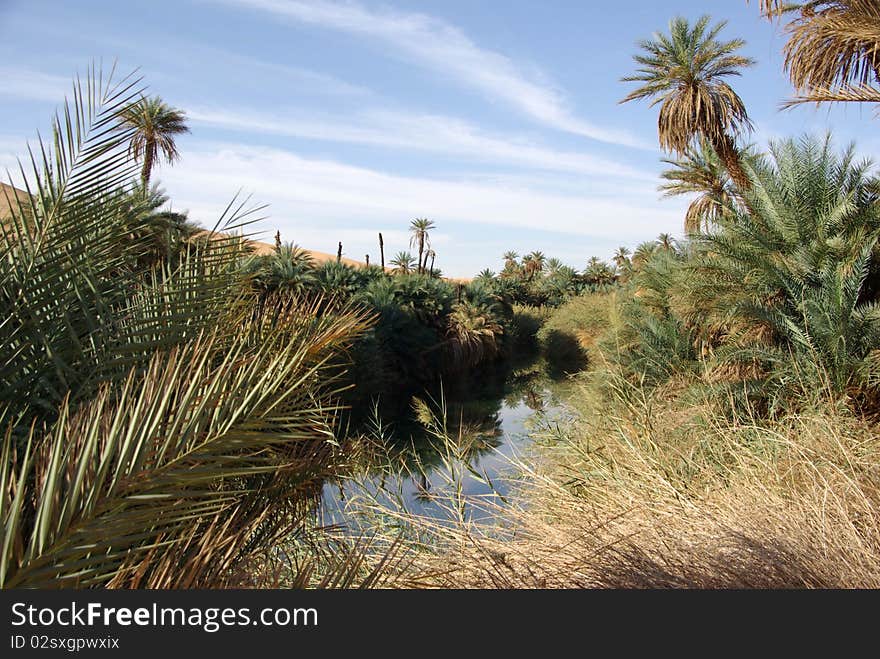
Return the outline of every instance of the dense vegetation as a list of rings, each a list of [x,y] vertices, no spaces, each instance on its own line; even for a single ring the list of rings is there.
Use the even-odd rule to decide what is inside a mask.
[[[627,79],[642,84],[624,100],[651,98],[660,108],[658,127],[661,146],[673,152],[661,191],[692,196],[682,241],[664,237],[618,254],[619,284],[609,293],[576,297],[545,317],[539,333],[562,332],[590,356],[569,402],[572,418],[536,434],[539,459],[522,463],[518,494],[494,509],[500,522],[487,531],[461,518],[462,494],[453,487],[447,492],[452,525],[410,517],[410,562],[396,574],[403,584],[454,587],[876,587],[880,584],[880,434],[877,429],[880,299],[878,284],[880,182],[872,162],[856,158],[854,146],[838,147],[825,135],[775,140],[764,154],[740,144],[750,124],[745,105],[727,81],[752,61],[737,55],[742,40],[721,41],[722,25],[704,18],[694,23],[675,18],[668,33],[640,43],[637,74]],[[808,2],[782,15],[789,36],[785,63],[801,101],[876,101],[878,4],[860,1]],[[761,2],[770,17],[778,17],[785,3]]]
[[[412,220],[412,254],[403,251],[382,265],[317,264],[300,247],[279,240],[270,254],[258,255],[240,232],[256,210],[234,201],[212,230],[204,231],[179,214],[162,211],[165,199],[149,180],[160,159],[178,157],[174,136],[186,130],[184,114],[145,94],[137,80],[114,82],[95,72],[55,121],[53,138],[21,173],[28,194],[9,198],[0,238],[0,419],[2,431],[0,586],[7,587],[187,587],[261,584],[260,568],[283,561],[285,583],[300,585],[582,586],[823,587],[880,585],[880,434],[880,183],[872,164],[821,135],[778,140],[763,153],[742,143],[750,125],[747,108],[729,81],[752,62],[738,53],[744,42],[720,39],[725,24],[679,19],[641,46],[627,101],[650,99],[659,106],[658,138],[670,155],[661,191],[692,196],[681,241],[667,234],[615,254],[612,266],[594,257],[581,273],[539,252],[505,254],[502,272],[485,271],[467,283],[442,278],[427,218]],[[479,379],[482,370],[534,349],[546,356],[552,376],[572,376],[571,417],[541,434],[539,459],[521,464],[520,488],[497,509],[498,526],[474,528],[463,511],[461,488],[451,490],[452,523],[430,523],[399,510],[363,508],[378,539],[370,546],[315,533],[312,515],[325,478],[355,471],[360,440],[340,432],[343,407],[367,408],[394,393],[404,399],[447,376]],[[879,7],[872,0],[816,1],[795,9],[765,0],[761,10],[786,23],[786,68],[799,95],[792,101],[876,101]],[[464,445],[421,399],[414,400],[418,419],[460,456],[487,448]]]

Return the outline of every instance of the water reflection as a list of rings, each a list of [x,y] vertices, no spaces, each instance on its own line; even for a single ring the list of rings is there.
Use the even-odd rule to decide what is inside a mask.
[[[347,524],[346,503],[352,495],[394,502],[417,514],[439,517],[447,515],[446,503],[451,487],[467,498],[503,497],[509,489],[504,476],[511,471],[510,459],[524,451],[531,441],[528,435],[529,425],[542,422],[547,416],[559,410],[558,394],[562,386],[548,377],[541,361],[530,361],[511,367],[489,370],[472,377],[450,382],[411,400],[409,408],[392,420],[375,415],[361,426],[353,443],[356,447],[349,477],[325,485],[323,496],[324,523]]]

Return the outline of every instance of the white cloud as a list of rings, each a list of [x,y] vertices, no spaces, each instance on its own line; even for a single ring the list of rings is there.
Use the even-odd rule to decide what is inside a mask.
[[[442,230],[451,225],[467,227],[467,235],[449,233],[449,248],[444,255],[450,274],[465,275],[486,259],[486,254],[456,254],[452,246],[468,239],[495,236],[503,244],[505,229],[528,229],[543,233],[549,246],[555,242],[570,247],[573,242],[608,241],[624,244],[649,238],[661,231],[674,231],[680,226],[682,214],[678,204],[658,204],[652,184],[641,192],[634,183],[632,196],[567,195],[525,187],[463,181],[400,176],[326,160],[308,159],[283,150],[233,144],[195,145],[177,167],[161,169],[161,176],[177,208],[189,208],[193,219],[211,224],[219,215],[230,195],[240,188],[252,192],[256,201],[270,203],[269,218],[256,227],[270,236],[278,228],[284,237],[314,249],[333,250],[337,240],[343,240],[348,255],[357,257],[362,252],[376,253],[374,233],[405,226],[412,217],[427,216],[436,221]],[[386,251],[406,248],[405,244],[391,246],[390,241]]]
[[[0,97],[14,98],[19,99],[58,102],[62,101],[66,95],[70,94],[72,88],[71,78],[48,74],[34,70],[20,67],[0,66]]]
[[[621,177],[630,179],[655,180],[655,175],[606,159],[582,153],[550,149],[521,138],[491,135],[464,121],[444,116],[385,111],[369,111],[353,117],[339,118],[301,116],[273,116],[250,110],[235,111],[195,107],[187,112],[193,122],[248,132],[259,132],[300,138],[371,145],[464,156],[471,160],[606,177]]]
[[[228,3],[267,12],[293,20],[376,39],[394,48],[412,60],[454,79],[495,99],[504,101],[526,115],[556,129],[608,143],[637,147],[644,147],[628,132],[599,126],[573,115],[568,108],[564,95],[556,88],[534,75],[527,76],[515,62],[505,55],[479,47],[458,28],[444,21],[422,14],[372,11],[360,5],[316,0],[305,2],[298,0],[220,0]]]

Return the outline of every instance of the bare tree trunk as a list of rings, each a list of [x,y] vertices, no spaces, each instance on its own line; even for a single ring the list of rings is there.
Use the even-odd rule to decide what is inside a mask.
[[[385,269],[384,247],[384,243],[382,234],[380,231],[379,235],[380,257],[381,261],[381,265],[383,272]]]
[[[365,255],[365,260],[366,266],[369,266],[370,264],[370,255],[368,254]]]
[[[341,262],[343,246],[341,241],[338,244],[337,259],[337,263]]]

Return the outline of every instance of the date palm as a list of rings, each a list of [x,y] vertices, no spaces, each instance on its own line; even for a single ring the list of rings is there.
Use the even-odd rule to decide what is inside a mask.
[[[676,242],[674,238],[668,233],[660,233],[656,241],[659,249],[668,252],[673,251],[676,247]]]
[[[548,260],[546,265],[548,274],[552,275],[557,273],[564,267],[564,263],[560,259],[553,257]]]
[[[143,186],[147,189],[152,171],[157,164],[161,154],[169,164],[180,158],[174,137],[189,132],[184,113],[165,104],[159,96],[154,97],[143,97],[125,110],[122,114],[122,124],[134,129],[130,143],[130,152],[136,160],[142,162],[141,179]]]
[[[684,155],[695,138],[704,137],[713,147],[737,185],[745,191],[749,188],[749,179],[742,165],[735,137],[752,127],[743,101],[725,79],[740,75],[740,69],[755,64],[752,59],[736,53],[746,44],[741,38],[723,42],[717,38],[725,25],[724,20],[710,27],[710,16],[703,16],[692,27],[684,17],[671,20],[669,34],[656,33],[653,40],[643,40],[638,44],[645,53],[633,56],[639,67],[635,75],[624,77],[622,81],[644,83],[623,99],[621,103],[642,99],[652,99],[651,106],[660,105],[658,128],[659,141],[662,149]]]
[[[535,275],[543,271],[545,267],[546,257],[541,251],[534,251],[523,257],[523,271],[528,280],[533,279]]]
[[[417,218],[411,221],[410,228],[411,237],[409,246],[418,249],[418,257],[417,270],[420,274],[425,271],[425,264],[423,260],[426,248],[430,249],[431,245],[429,231],[435,228],[434,222],[426,218]]]
[[[394,267],[394,272],[398,274],[409,274],[417,269],[416,259],[408,252],[403,252],[401,251],[396,254],[394,258],[390,260],[389,264]]]
[[[796,6],[777,0],[760,0],[761,9],[769,18],[788,13],[794,16],[784,29],[790,37],[784,48],[785,61],[784,65],[798,94],[795,98],[785,103],[785,107],[808,102],[880,102],[880,2],[876,0],[816,0],[800,3]]]
[[[0,588],[94,587],[191,588],[240,584],[244,567],[305,525],[313,509],[314,493],[337,461],[328,445],[334,426],[340,361],[367,324],[350,313],[319,314],[318,305],[291,299],[270,299],[255,305],[238,265],[246,255],[243,239],[228,232],[242,226],[254,210],[235,200],[205,239],[189,241],[177,260],[139,266],[150,245],[149,195],[138,194],[137,167],[128,151],[135,128],[119,122],[131,103],[142,96],[139,82],[131,77],[115,82],[94,69],[87,81],[75,81],[73,95],[53,121],[54,142],[31,148],[23,185],[28,193],[0,227],[0,409],[2,441],[0,464]]]
[[[672,167],[662,172],[661,176],[666,182],[659,187],[666,197],[685,195],[696,195],[687,210],[685,217],[685,231],[690,234],[698,232],[702,228],[714,224],[725,207],[729,205],[735,194],[730,176],[719,158],[706,139],[701,139],[689,147],[683,155],[674,159],[666,159],[662,161]]]
[[[877,180],[872,175],[870,162],[858,159],[854,145],[836,153],[829,139],[804,138],[771,143],[767,160],[755,169],[755,184],[750,194],[762,203],[751,203],[751,210],[733,207],[720,218],[723,230],[702,237],[704,255],[696,264],[693,294],[688,296],[701,323],[714,317],[727,324],[726,332],[732,349],[731,359],[740,359],[747,344],[757,351],[751,355],[773,358],[772,353],[805,357],[805,362],[819,363],[831,386],[854,393],[867,382],[877,382],[876,350],[880,347],[880,315],[877,303],[877,243],[880,232],[880,207],[877,203]]]
[[[656,241],[646,241],[639,244],[634,251],[631,261],[633,268],[637,270],[644,266],[658,250],[658,245]]]
[[[518,275],[521,271],[521,267],[519,261],[519,254],[515,251],[510,250],[504,253],[502,257],[504,260],[504,266],[502,270],[502,276],[508,277]]]

